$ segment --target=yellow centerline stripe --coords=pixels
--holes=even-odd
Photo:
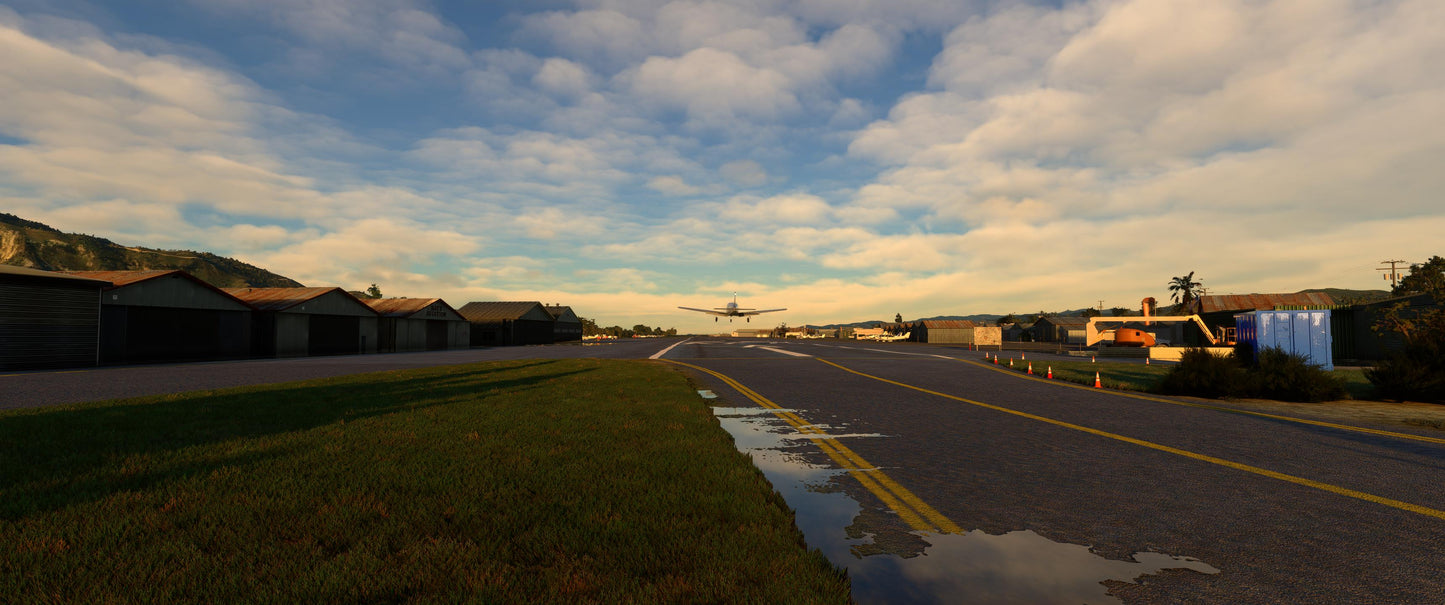
[[[1325,491],[1445,520],[1445,511],[1414,504],[1274,471],[1113,433],[1007,408],[930,390],[857,371],[827,360],[819,358],[821,362],[860,376],[929,394],[1046,423],[1173,454]]]
[[[1071,388],[1147,401],[1267,418],[1297,423],[1418,441],[1440,444],[1445,444],[1445,438],[1432,437],[1329,422],[1232,408],[1207,404],[1167,399],[1109,389],[1097,389],[1064,381],[1050,380],[1017,372],[974,360],[958,359],[960,361],[1019,378]]]
[[[674,360],[662,359],[667,362],[704,372],[717,378],[791,425],[815,443],[823,452],[898,515],[907,525],[918,531],[949,533],[964,533],[960,527],[893,480],[885,473],[811,423],[785,409],[732,378],[710,369]]]

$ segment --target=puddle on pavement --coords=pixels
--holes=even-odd
[[[910,532],[896,536],[881,536],[856,530],[860,515],[893,514],[865,510],[836,483],[851,480],[843,470],[809,463],[805,457],[817,452],[808,439],[768,410],[760,408],[713,407],[713,413],[737,443],[796,512],[796,522],[810,547],[818,548],[835,564],[848,569],[857,603],[956,603],[960,602],[1045,604],[1120,603],[1101,582],[1108,580],[1129,582],[1164,569],[1184,569],[1213,574],[1219,570],[1195,559],[1148,552],[1135,554],[1132,561],[1107,559],[1091,552],[1087,546],[1055,542],[1027,529],[994,536],[978,530],[956,535]],[[922,545],[921,555],[903,557],[893,552],[917,553]],[[860,434],[855,437],[884,437],[876,434]]]

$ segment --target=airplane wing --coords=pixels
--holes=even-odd
[[[738,314],[745,316],[757,315],[759,314],[773,312],[783,311],[788,310],[785,308],[778,309],[774,309],[753,311],[741,312]]]
[[[722,313],[714,310],[685,307],[678,306],[679,309],[694,311],[708,314],[717,315],[726,315],[726,313]]]

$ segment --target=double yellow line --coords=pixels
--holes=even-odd
[[[1177,455],[1196,460],[1366,501],[1439,519],[1445,520],[1445,511],[1440,510],[1283,473],[1160,444],[1016,410],[939,392],[868,374],[819,358],[821,362],[859,376],[940,397],[1045,423]],[[1341,428],[1363,430],[1359,427],[1316,422],[1306,422]],[[1366,430],[1401,437],[1412,437],[1430,440],[1419,436],[1381,431]],[[1153,399],[1169,403],[1181,403],[1167,400]],[[1277,417],[1288,420],[1305,421],[1286,417]],[[1052,384],[1060,384],[1055,381],[1048,381]],[[1225,411],[1233,411],[1226,408],[1219,408]]]
[[[898,515],[911,529],[933,533],[963,533],[962,529],[860,456],[816,426],[731,378],[718,372],[698,366],[668,359],[661,360],[706,373],[720,380],[786,422],[815,443],[823,452]]]

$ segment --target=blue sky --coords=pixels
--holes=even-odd
[[[715,324],[674,307],[719,305],[737,290],[745,305],[790,307],[766,325],[1068,308],[1136,305],[1145,295],[1166,298],[1169,278],[1193,270],[1214,293],[1288,292],[1310,287],[1379,288],[1378,260],[1444,254],[1445,40],[1430,29],[1445,20],[1440,1],[1108,1],[1047,3],[908,0],[433,2],[418,0],[188,0],[111,3],[0,1],[0,184],[0,210],[130,245],[204,250],[237,257],[312,285],[379,286],[390,295],[445,297],[450,302],[523,299],[565,303],[602,322],[708,330]]]

